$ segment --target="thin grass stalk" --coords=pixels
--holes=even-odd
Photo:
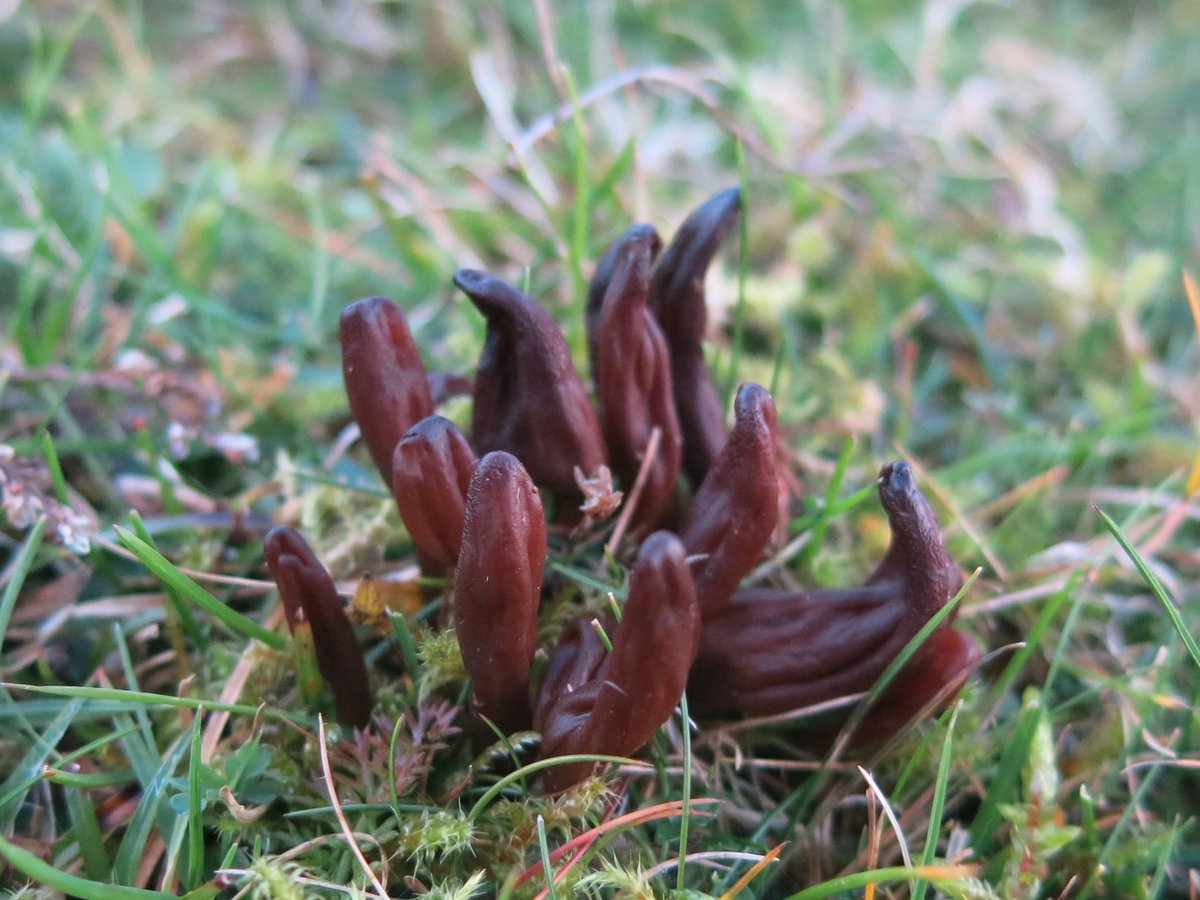
[[[686,691],[680,697],[680,712],[683,748],[682,805],[680,828],[680,842],[676,881],[676,890],[681,893],[685,890],[685,881],[690,819],[690,811],[692,787],[692,765],[691,726]]]
[[[962,704],[959,700],[951,710],[938,767],[925,844],[923,849],[919,868],[925,869],[933,865],[936,854],[937,844],[941,829],[946,797],[952,751],[953,732]],[[918,878],[913,887],[912,900],[924,900],[929,884],[924,878]]]
[[[201,747],[203,708],[199,708],[196,713],[192,723],[188,769],[187,798],[188,802],[187,823],[188,854],[185,881],[189,888],[197,888],[203,879],[205,844],[204,838],[201,757]]]
[[[745,333],[746,307],[746,288],[749,260],[749,213],[743,202],[748,195],[748,180],[745,153],[743,142],[739,139],[734,144],[736,164],[743,207],[739,222],[738,289],[734,317],[729,363],[723,400],[725,409],[730,407],[739,383],[739,373]]]
[[[3,651],[3,644],[10,619],[18,597],[41,546],[47,524],[46,516],[40,516],[34,523],[27,533],[19,551],[6,568],[7,582],[0,598],[0,651]]]
[[[1114,520],[1102,510],[1096,507],[1096,511],[1107,529],[1115,538],[1134,565],[1167,615],[1196,666],[1200,670],[1200,646],[1191,634],[1178,609],[1159,580],[1149,568],[1137,550]]]

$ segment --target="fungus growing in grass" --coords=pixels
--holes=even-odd
[[[347,395],[372,457],[389,483],[424,569],[454,572],[454,620],[462,657],[473,684],[474,709],[507,733],[533,725],[542,732],[542,756],[634,753],[670,715],[687,683],[693,712],[713,716],[775,714],[867,690],[908,642],[963,583],[947,551],[934,513],[904,462],[890,463],[880,472],[879,493],[893,533],[889,550],[864,585],[850,589],[737,588],[762,556],[781,515],[775,402],[765,388],[746,383],[738,390],[730,432],[701,348],[706,326],[704,274],[740,211],[740,193],[734,188],[718,194],[690,214],[666,250],[652,226],[636,225],[614,242],[601,259],[587,293],[587,337],[600,415],[573,366],[567,342],[552,316],[525,293],[489,274],[463,269],[453,279],[486,318],[487,334],[474,384],[471,439],[433,412],[430,384],[399,308],[380,297],[357,302],[343,313],[341,332]],[[626,533],[636,539],[658,527],[678,525],[678,535],[658,530],[643,541],[632,566],[622,620],[602,627],[588,614],[566,624],[537,685],[531,684],[548,535],[539,487],[552,497],[558,522],[579,523],[582,488],[615,503],[605,464],[637,502]],[[318,657],[347,721],[366,722],[368,703],[362,662],[330,580],[296,532],[278,528],[268,536],[267,555],[292,623],[299,608],[327,635]],[[953,696],[978,660],[977,647],[948,620],[930,635],[850,738],[861,745],[886,740],[920,712]],[[552,790],[568,787],[592,770],[584,763],[550,769],[542,784]],[[680,469],[695,487],[689,508],[681,508]],[[823,722],[835,734],[846,716]]]
[[[706,614],[700,649],[688,688],[692,707],[698,714],[762,716],[776,714],[868,690],[914,635],[963,585],[961,573],[947,551],[934,511],[917,487],[909,464],[899,460],[882,467],[878,489],[893,535],[884,558],[862,586],[843,589],[800,589],[751,588],[735,592],[727,604]],[[946,685],[961,684],[979,656],[972,640],[950,628],[950,620],[939,626],[878,706],[884,718],[867,718],[855,737],[861,744],[889,737]]]
[[[395,446],[392,463],[391,486],[403,522],[419,554],[447,570],[454,569],[460,553],[469,485],[478,461],[467,439],[453,423],[440,416],[429,416],[414,425]]]
[[[537,488],[516,456],[498,450],[482,457],[470,482],[455,591],[455,625],[463,660],[472,679],[477,711],[507,732],[529,726],[529,678],[536,646],[538,609],[547,547],[546,521]]]
[[[331,577],[296,530],[287,526],[276,526],[265,537],[266,561],[280,593],[289,629],[294,632],[302,621],[310,625],[318,668],[334,697],[337,721],[344,726],[362,728],[368,724],[372,700],[362,651]]]
[[[597,416],[584,386],[573,365],[568,344],[553,317],[532,298],[497,277],[464,268],[456,273],[453,280],[485,317],[487,324],[486,338],[475,378],[471,442],[481,455],[496,450],[508,451],[520,459],[535,484],[548,490],[555,502],[555,515],[561,521],[571,522],[579,520],[578,506],[582,498],[574,473],[576,466],[589,475],[605,462],[605,450]]]
[[[662,328],[670,351],[673,392],[683,437],[683,466],[694,484],[700,484],[725,443],[725,411],[715,389],[702,347],[707,325],[707,313],[704,286],[706,272],[722,241],[736,223],[741,207],[741,194],[736,187],[717,193],[688,216],[658,260],[651,279],[649,298],[650,308]]]
[[[695,585],[705,619],[719,611],[744,577],[758,563],[778,521],[778,479],[776,469],[776,408],[770,393],[760,385],[749,383],[740,386],[735,401],[735,424],[724,447],[713,462],[695,494],[679,533],[690,555],[704,555],[697,573]]]
[[[391,483],[393,450],[410,426],[433,413],[433,401],[427,376],[403,312],[393,301],[384,297],[370,297],[352,303],[345,308],[340,319],[339,334],[343,358],[343,378],[349,405],[376,467],[386,483]]]
[[[613,469],[627,491],[634,485],[656,427],[660,433],[656,452],[650,461],[630,528],[636,535],[662,524],[674,505],[682,451],[682,439],[671,386],[670,361],[665,338],[647,308],[650,268],[661,241],[650,226],[634,227],[609,248],[599,270],[604,289],[595,288],[589,293],[588,332],[593,374],[600,414],[600,421]]]
[[[542,733],[542,757],[582,754],[627,755],[637,751],[667,719],[678,704],[696,651],[700,628],[700,611],[683,544],[672,534],[660,530],[644,540],[630,576],[628,596],[608,652],[592,620],[577,619],[568,626],[545,671],[536,705],[534,727]],[[549,769],[542,782],[548,791],[569,787],[592,771],[593,763],[577,763]]]

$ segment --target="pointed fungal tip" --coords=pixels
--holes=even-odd
[[[478,462],[472,482],[479,481],[481,485],[512,481],[527,482],[532,492],[536,496],[538,491],[524,466],[516,456],[506,451],[498,450],[485,454]]]
[[[497,314],[504,318],[526,315],[536,315],[540,307],[522,291],[503,279],[486,272],[470,269],[458,269],[453,278],[454,284],[465,293],[474,305],[489,319]]]
[[[639,223],[632,226],[613,241],[607,248],[597,264],[589,290],[589,306],[598,306],[602,300],[620,257],[634,248],[644,246],[648,249],[651,262],[657,257],[663,246],[661,238],[654,226],[647,223]]]
[[[764,386],[751,382],[746,382],[739,387],[735,400],[735,419],[739,422],[762,418],[770,426],[774,426],[776,419],[776,407],[771,393]]]
[[[740,187],[735,186],[716,193],[698,207],[689,219],[700,220],[711,223],[712,227],[726,228],[730,226],[734,218],[740,213],[742,206],[742,195]]]
[[[433,414],[415,422],[401,438],[401,443],[407,441],[411,443],[422,439],[434,440],[443,435],[457,429],[453,422],[442,416]]]
[[[647,223],[639,223],[631,227],[626,233],[626,239],[631,243],[639,245],[645,244],[650,250],[652,257],[657,255],[662,246],[662,240],[655,227]]]
[[[717,193],[713,197],[710,201],[716,205],[726,205],[740,208],[742,201],[742,192],[740,186],[733,186]]]
[[[465,291],[477,289],[490,277],[485,272],[468,268],[460,268],[454,274],[453,279],[453,283]]]
[[[913,471],[908,463],[902,460],[897,460],[884,465],[880,472],[879,481],[881,489],[891,494],[904,494],[914,492],[916,488],[916,483]]]

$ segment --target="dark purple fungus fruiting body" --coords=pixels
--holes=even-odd
[[[460,556],[458,560],[455,599],[455,626],[465,666],[472,679],[477,711],[507,733],[528,726],[530,714],[529,693],[530,670],[536,647],[536,621],[547,546],[546,522],[537,488],[517,458],[501,451],[489,453],[481,459],[470,482]]]
[[[466,501],[470,482],[478,461],[464,434],[450,421],[440,416],[430,416],[415,424],[396,445],[393,457],[391,485],[401,517],[419,553],[447,570],[455,568],[460,553],[466,512]]]
[[[427,377],[399,307],[380,297],[348,306],[341,327],[347,395],[373,459],[389,481],[425,572],[456,569],[454,615],[463,660],[473,682],[475,710],[507,733],[533,725],[543,733],[543,757],[577,754],[627,755],[637,750],[670,715],[687,681],[692,711],[709,717],[779,714],[867,691],[907,643],[963,584],[933,512],[904,462],[890,463],[880,472],[879,492],[893,535],[888,551],[863,585],[849,589],[737,589],[762,556],[786,508],[774,402],[765,388],[747,383],[738,391],[731,431],[702,351],[707,327],[705,272],[742,211],[740,192],[734,188],[713,196],[688,216],[666,249],[651,225],[634,225],[605,252],[588,287],[586,328],[599,414],[575,370],[565,338],[549,313],[521,291],[486,273],[463,269],[454,279],[486,319],[487,335],[475,379]],[[621,486],[630,492],[639,473],[646,474],[627,533],[635,537],[679,521],[679,535],[657,532],[645,540],[632,570],[622,622],[603,625],[613,640],[611,652],[589,618],[569,623],[548,660],[532,705],[530,684],[548,531],[536,483],[550,495],[557,520],[574,525],[580,518],[576,469],[591,477],[610,460]],[[370,706],[361,659],[330,580],[295,533],[285,529],[268,537],[268,558],[292,626],[306,618],[325,635],[320,665],[348,722],[365,722]],[[884,742],[915,717],[951,698],[979,661],[979,649],[946,617],[848,737],[856,747]],[[431,416],[433,400],[469,387],[475,398],[470,441],[445,420]],[[845,725],[849,705],[811,724],[812,746],[828,745]],[[542,784],[552,791],[567,787],[593,771],[588,763],[549,769]],[[689,510],[680,512],[679,470],[695,489]],[[590,538],[581,527],[569,537],[573,550],[586,546]],[[656,453],[647,460],[654,430],[661,434]]]
[[[917,487],[908,464],[896,461],[882,468],[879,491],[892,531],[892,542],[883,560],[861,588],[790,590],[761,588],[737,591],[725,606],[706,616],[700,651],[688,686],[696,711],[708,714],[773,715],[868,690],[905,645],[962,585],[961,573],[948,554],[933,510]],[[880,711],[892,706],[892,713],[872,714],[856,731],[855,742],[877,741],[901,726],[945,685],[964,679],[979,653],[967,636],[947,637],[949,622],[938,628],[878,704]]]
[[[548,757],[585,753],[626,756],[641,747],[670,715],[679,702],[694,657],[700,626],[699,607],[682,543],[668,532],[656,532],[644,541],[630,577],[628,596],[608,654],[591,621],[579,620],[568,627],[547,668],[536,706],[535,725],[543,734],[542,755]],[[548,790],[562,790],[584,777],[594,768],[591,762],[554,767],[546,772],[542,785]]]
[[[681,463],[682,439],[671,386],[670,362],[664,337],[646,306],[651,262],[656,249],[657,235],[646,226],[636,226],[615,244],[606,273],[607,288],[591,323],[593,374],[600,410],[600,421],[612,466],[624,490],[628,493],[635,482],[656,427],[660,436],[631,520],[632,533],[641,534],[660,524],[675,503],[677,481]]]
[[[702,612],[706,620],[719,612],[743,578],[758,563],[778,521],[778,480],[776,466],[776,408],[769,392],[758,384],[748,383],[740,387],[735,402],[735,423],[727,442],[695,494],[679,534],[690,555],[705,555],[697,566],[695,581]]]
[[[596,358],[595,343],[601,312],[617,261],[630,243],[643,243],[648,245],[651,266],[662,250],[662,241],[657,231],[650,224],[640,223],[632,226],[608,247],[598,263],[589,284],[586,303],[585,318],[589,359],[594,363]]]
[[[343,357],[343,378],[351,410],[378,470],[386,483],[391,484],[393,450],[410,426],[433,413],[433,402],[425,370],[402,311],[393,301],[384,297],[369,297],[350,304],[341,315],[339,334]]]
[[[703,351],[707,320],[704,284],[706,272],[722,241],[733,227],[741,210],[740,190],[733,188],[716,194],[689,215],[659,258],[651,277],[649,305],[665,336],[670,352],[673,389],[683,438],[683,466],[694,484],[700,484],[725,442],[725,409],[717,394]]]
[[[574,367],[565,338],[551,315],[530,297],[504,281],[482,272],[462,268],[455,275],[455,284],[465,292],[487,321],[487,334],[475,380],[472,431],[472,443],[479,454],[501,449],[519,457],[535,483],[548,490],[554,499],[557,519],[576,522],[582,495],[573,474],[576,466],[589,476],[607,460],[598,420],[585,388]]]
[[[362,651],[330,575],[298,532],[289,526],[276,526],[265,537],[265,553],[268,566],[280,592],[289,626],[293,630],[302,618],[310,624],[318,667],[334,697],[337,720],[341,725],[359,728],[365,727],[369,721],[372,699]]]

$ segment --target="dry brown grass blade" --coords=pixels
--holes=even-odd
[[[332,775],[328,752],[326,728],[323,715],[318,714],[318,745],[323,775],[328,796],[342,832],[353,854],[381,900],[389,900],[389,896],[384,885],[376,875],[359,847],[358,840],[364,837],[378,844],[378,840],[374,836],[357,834],[350,827],[337,794],[335,781]]]

